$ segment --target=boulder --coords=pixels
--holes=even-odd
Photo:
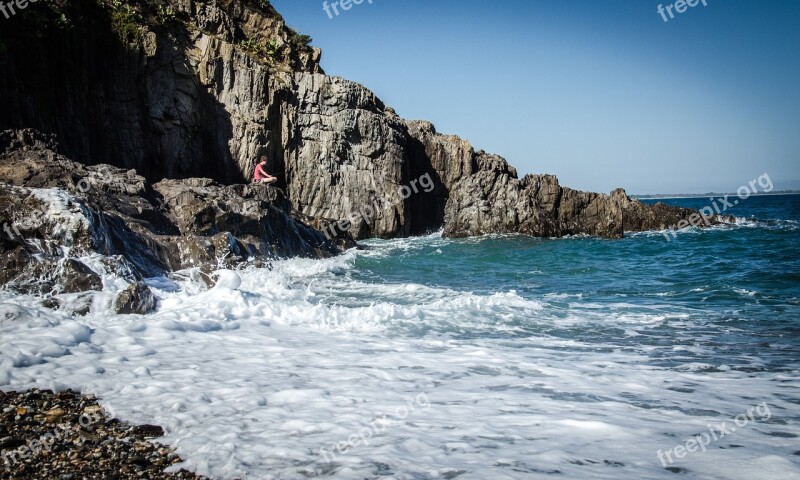
[[[114,305],[115,312],[118,314],[132,314],[145,315],[153,311],[156,306],[156,300],[150,288],[141,282],[136,282],[121,292],[115,300]]]

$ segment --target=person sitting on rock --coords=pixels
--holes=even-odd
[[[254,183],[272,184],[279,180],[275,177],[266,172],[267,160],[268,160],[266,156],[262,156],[259,163],[256,165],[254,175]]]

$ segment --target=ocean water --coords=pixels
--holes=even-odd
[[[97,394],[110,412],[122,419],[165,426],[166,442],[176,447],[192,471],[221,478],[465,479],[600,478],[796,479],[800,471],[800,196],[751,197],[727,213],[738,216],[737,224],[682,231],[669,242],[661,232],[639,233],[617,241],[591,238],[540,239],[501,235],[451,241],[435,234],[417,238],[367,242],[370,248],[322,261],[297,259],[275,262],[271,268],[218,272],[220,282],[209,290],[192,271],[147,280],[159,299],[158,311],[148,316],[114,316],[110,311],[115,293],[127,285],[96,258],[83,259],[104,275],[104,290],[95,294],[92,310],[86,317],[73,317],[41,308],[41,299],[0,291],[0,387],[6,390],[35,386],[59,389],[70,387]],[[666,202],[699,209],[709,204],[709,199],[679,199]]]

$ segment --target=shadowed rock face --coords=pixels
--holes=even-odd
[[[111,1],[81,2],[41,2],[2,27],[0,57],[3,75],[0,79],[0,128],[33,128],[57,135],[62,152],[72,159],[88,165],[107,164],[135,170],[152,182],[165,178],[210,177],[222,183],[241,183],[251,173],[258,155],[265,153],[281,158],[276,149],[283,134],[284,107],[293,72],[319,73],[319,50],[304,46],[267,2],[170,0],[175,17],[167,21],[145,0],[125,1],[137,9],[137,15],[127,20],[135,33],[122,40]]]
[[[616,238],[628,231],[658,229],[688,218],[694,211],[664,206],[649,206],[630,200],[621,190],[609,195],[581,192],[560,186],[555,176],[533,174],[520,179],[503,158],[477,150],[459,137],[438,134],[430,122],[404,120],[366,88],[351,81],[324,75],[319,65],[320,51],[304,45],[266,1],[168,0],[176,14],[174,20],[162,20],[146,1],[132,1],[139,15],[135,25],[138,38],[121,41],[110,19],[112,8],[107,2],[73,2],[63,6],[45,2],[35,5],[51,23],[28,25],[31,10],[0,33],[0,40],[16,39],[0,57],[4,74],[0,79],[0,128],[33,127],[58,136],[64,154],[85,164],[108,164],[137,171],[127,179],[146,190],[131,193],[130,207],[142,213],[121,212],[137,220],[129,229],[174,228],[169,234],[190,232],[214,238],[260,202],[279,201],[256,189],[221,186],[245,182],[251,175],[258,157],[265,153],[270,159],[268,170],[276,174],[296,217],[319,227],[328,220],[352,219],[351,233],[357,238],[409,236],[443,229],[445,237],[514,232],[537,236],[585,234]],[[162,264],[179,265],[227,241],[220,236],[212,246],[195,245],[167,254],[168,246],[156,247],[156,253],[140,252],[141,256],[155,255]],[[295,251],[281,243],[282,236],[254,219],[241,228],[244,238],[262,235],[274,240],[280,253]],[[433,187],[393,202],[376,202],[426,175]],[[242,198],[237,211],[226,212],[211,200],[217,196]],[[153,207],[161,196],[175,200],[174,209],[163,212]],[[192,216],[208,230],[199,232],[195,224],[176,221],[176,212]],[[374,206],[375,215],[350,217],[368,205]],[[63,29],[56,20],[62,13],[73,25]],[[217,183],[178,180],[205,176]]]
[[[271,259],[297,256],[315,258],[339,254],[339,248],[321,233],[293,216],[290,203],[277,188],[257,185],[222,186],[208,179],[166,180],[153,185],[133,171],[104,165],[88,167],[71,161],[55,152],[52,138],[30,130],[0,132],[0,223],[4,228],[0,235],[0,263],[4,267],[0,282],[17,290],[45,294],[74,293],[102,288],[100,277],[77,259],[99,252],[108,271],[115,271],[131,281],[193,267],[203,268],[232,267],[250,261],[263,262]]]

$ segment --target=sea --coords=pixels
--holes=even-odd
[[[87,316],[71,316],[68,307],[82,296],[66,296],[63,310],[44,309],[41,298],[0,290],[0,388],[13,391],[27,388],[72,389],[97,395],[108,413],[123,420],[164,426],[164,439],[186,461],[178,466],[219,479],[389,478],[394,479],[800,479],[800,195],[753,196],[725,212],[736,217],[735,224],[685,229],[673,237],[662,232],[636,233],[614,241],[584,236],[543,240],[515,234],[450,240],[437,233],[415,238],[367,241],[364,248],[325,260],[297,259],[275,261],[268,267],[217,271],[217,284],[209,288],[194,269],[146,281],[158,298],[157,311],[146,316],[112,314],[113,297],[128,284],[95,256],[83,258],[105,281]],[[712,203],[708,197],[662,200],[670,204],[700,209]]]

